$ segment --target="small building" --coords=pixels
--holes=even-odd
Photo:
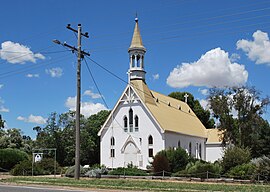
[[[180,147],[186,150],[188,154],[198,159],[207,160],[207,130],[186,102],[183,102],[157,92],[150,90],[147,85],[145,78],[146,73],[144,60],[146,49],[143,44],[138,24],[138,19],[136,18],[135,27],[132,39],[131,44],[128,50],[129,56],[129,65],[128,78],[129,82],[98,134],[100,137],[100,152],[101,164],[110,168],[125,167],[129,164],[133,164],[139,168],[144,169],[149,165],[156,153],[167,148],[175,148]]]

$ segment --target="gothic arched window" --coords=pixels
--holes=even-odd
[[[138,131],[139,127],[139,119],[137,115],[136,115],[134,119],[135,119],[135,131]]]
[[[153,137],[150,135],[148,138],[148,143],[149,145],[153,145]]]
[[[182,147],[181,146],[181,141],[179,139],[178,144],[178,148]]]
[[[201,157],[202,153],[202,147],[200,143],[199,145],[199,158],[202,159],[202,155]]]
[[[123,119],[124,125],[124,131],[127,132],[128,126],[128,120],[126,116],[125,115]]]
[[[111,137],[111,146],[114,146],[115,145],[115,141],[114,137]]]
[[[189,154],[191,157],[192,149],[192,145],[190,141],[189,146]]]

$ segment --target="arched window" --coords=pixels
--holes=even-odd
[[[141,68],[144,68],[144,56],[142,56],[141,63]]]
[[[140,58],[141,59],[140,55],[137,55],[137,67],[141,67],[141,66],[140,60],[141,62]]]
[[[127,132],[128,128],[128,120],[126,116],[125,115],[123,119],[124,125],[124,131]]]
[[[111,146],[110,151],[110,157],[114,158],[115,156],[115,151],[114,147],[115,145],[115,141],[114,137],[111,137],[111,141],[110,142]]]
[[[153,137],[150,135],[148,138],[148,146],[149,144],[148,149],[148,155],[149,157],[153,157]]]
[[[149,145],[153,145],[153,137],[150,135],[148,138],[148,143]]]
[[[189,154],[191,157],[192,151],[192,145],[190,141],[189,146]]]
[[[135,67],[135,56],[133,54],[131,58],[132,62],[131,60],[132,67]]]
[[[130,132],[133,132],[133,112],[132,108],[130,108],[129,113],[129,122]]]
[[[134,119],[135,119],[135,132],[138,132],[139,123],[139,119],[137,115],[136,115]]]
[[[202,153],[202,148],[200,143],[199,145],[199,159],[202,159],[202,155],[201,157]]]
[[[178,148],[182,147],[181,146],[181,143],[179,139],[178,144]]]
[[[129,110],[129,124],[132,125],[133,125],[133,111],[131,107]]]
[[[114,137],[111,137],[111,146],[114,146],[115,145],[115,141]]]

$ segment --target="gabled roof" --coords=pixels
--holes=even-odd
[[[205,131],[208,139],[207,140],[207,144],[217,144],[222,143],[222,139],[223,135],[222,131],[218,130],[220,129],[214,128],[212,129],[206,129]]]
[[[151,91],[143,81],[139,80],[132,80],[131,83],[135,90],[150,112],[159,124],[164,131],[169,131],[198,137],[207,138],[204,126],[191,109],[186,103],[154,91]]]

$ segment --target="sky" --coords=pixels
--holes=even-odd
[[[66,28],[67,24],[76,29],[78,24],[82,24],[82,31],[89,33],[90,38],[82,37],[82,49],[91,54],[90,58],[86,58],[82,63],[82,102],[81,113],[87,117],[101,110],[113,108],[126,86],[129,63],[128,48],[130,44],[135,24],[134,20],[137,14],[142,39],[147,51],[145,57],[146,81],[150,89],[157,91],[166,95],[174,91],[188,91],[205,106],[207,102],[207,89],[214,87],[237,86],[247,85],[256,87],[264,97],[270,94],[269,84],[270,80],[270,0],[150,0],[146,1],[140,0],[135,1],[121,0],[116,1],[102,0],[97,1],[79,0],[29,0],[25,1],[15,0],[2,0],[0,8],[1,16],[0,35],[0,113],[6,122],[5,129],[20,128],[24,134],[35,138],[34,126],[45,126],[47,118],[52,112],[63,113],[75,109],[76,93],[76,70],[77,62],[76,55],[64,47],[53,43],[53,38],[77,47],[77,39],[76,34]],[[88,69],[87,64],[98,87],[97,89]],[[264,117],[269,120],[269,111]],[[106,103],[102,101],[101,94]]]

